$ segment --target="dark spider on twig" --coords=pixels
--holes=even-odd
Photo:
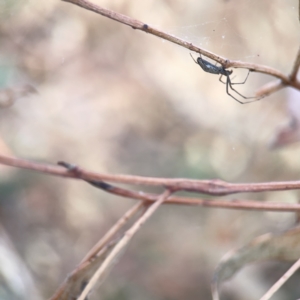
[[[247,80],[251,70],[249,70],[247,75],[244,81],[242,82],[236,83],[232,83],[230,77],[230,76],[233,72],[233,70],[227,70],[222,66],[217,66],[203,59],[202,58],[200,53],[199,56],[196,61],[193,56],[190,54],[195,63],[199,65],[205,72],[213,74],[219,74],[221,75],[219,79],[219,81],[226,85],[226,93],[231,97],[238,102],[242,104],[245,104],[257,101],[263,98],[264,97],[246,97],[240,93],[235,89],[234,89],[232,85],[244,84]],[[251,101],[243,102],[234,97],[229,91],[229,86],[232,91],[233,91],[237,93],[238,95],[247,100],[248,99],[256,99]],[[222,81],[223,76],[227,77],[226,78],[226,82]]]

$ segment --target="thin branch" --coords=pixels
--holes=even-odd
[[[82,287],[85,282],[89,281],[93,273],[92,270],[92,266],[96,270],[101,263],[101,257],[110,250],[109,244],[112,240],[113,236],[115,236],[117,232],[120,232],[121,230],[132,217],[144,206],[144,202],[139,202],[127,211],[117,222],[88,253],[81,262],[72,272],[54,294],[49,300],[62,300],[66,299],[70,293],[75,294],[82,292]],[[98,259],[95,257],[98,256]]]
[[[167,189],[164,193],[160,195],[156,202],[153,203],[131,228],[127,231],[123,237],[114,248],[99,268],[94,274],[93,276],[86,286],[78,299],[79,300],[84,300],[87,296],[96,283],[102,280],[110,268],[116,260],[121,254],[132,238],[138,231],[141,227],[153,214],[164,201],[172,194],[171,190]]]
[[[285,282],[300,268],[300,259],[298,260],[297,260],[287,272],[273,285],[269,290],[260,300],[268,300],[273,296],[276,291],[278,291]]]
[[[228,199],[224,200],[212,199],[203,199],[187,197],[170,197],[164,202],[168,204],[189,205],[230,209],[253,210],[258,210],[295,212],[300,210],[300,204],[269,203],[259,202],[253,200],[238,200],[234,199],[230,200]],[[122,188],[117,187],[102,181],[89,180],[83,179],[83,180],[96,187],[101,189],[106,192],[116,195],[137,200],[141,200],[145,201],[150,202],[156,201],[158,195],[156,194],[145,193],[141,191],[138,192]],[[76,174],[83,172],[79,168],[64,162],[59,163],[70,171]]]
[[[256,91],[256,96],[259,97],[265,97],[269,95],[278,91],[287,86],[280,80],[277,80],[269,82],[260,88]]]
[[[32,161],[0,155],[0,164],[37,171],[47,174],[55,175],[57,176],[81,179],[91,181],[107,181],[114,182],[137,185],[154,186],[159,186],[168,187],[175,191],[180,191],[179,190],[220,196],[221,195],[227,195],[236,193],[253,192],[274,191],[293,190],[300,189],[300,181],[271,182],[257,183],[240,183],[238,184],[230,183],[220,180],[203,180],[181,179],[158,178],[126,175],[117,175],[103,174],[94,172],[86,171],[75,166],[74,172],[66,170],[65,167],[38,163]]]
[[[104,236],[86,255],[81,262],[82,263],[88,262],[89,261],[93,259],[99,252],[113,237],[118,232],[123,228],[132,217],[136,215],[136,213],[140,211],[141,208],[145,206],[145,202],[138,202],[138,203],[128,210],[117,222]]]
[[[142,22],[116,12],[101,7],[97,5],[87,1],[83,0],[62,0],[62,1],[71,3],[83,8],[94,12],[108,18],[129,26],[135,29],[143,31],[151,34],[179,45],[188,49],[202,54],[224,65],[229,61],[226,59],[211,52],[197,47],[188,42],[159,30],[154,28],[149,25]]]
[[[290,76],[289,76],[291,81],[295,81],[297,79],[297,75],[299,70],[300,64],[300,47],[299,47],[296,58],[294,63],[293,68],[291,72]]]
[[[49,300],[64,300],[75,299],[73,295],[77,295],[81,293],[87,281],[90,279],[92,275],[102,263],[109,254],[118,241],[119,240],[115,240],[104,246],[97,255],[92,262],[88,262],[80,265],[69,275],[61,286]]]
[[[267,203],[259,202],[252,200],[237,200],[233,199],[231,200],[227,199],[225,200],[211,199],[207,200],[203,199],[187,197],[170,197],[164,202],[167,204],[195,205],[207,207],[223,208],[230,209],[255,210],[270,211],[291,212],[300,211],[300,204]],[[149,193],[139,192],[133,191],[111,185],[104,182],[86,181],[92,185],[105,191],[106,192],[124,197],[138,200],[151,201],[151,202],[156,201],[158,195]]]
[[[226,69],[231,67],[236,68],[245,68],[252,71],[270,75],[280,79],[280,83],[275,89],[272,85],[270,89],[266,87],[262,90],[255,94],[258,96],[266,96],[286,86],[290,86],[296,89],[300,90],[300,81],[297,80],[297,74],[300,63],[299,51],[290,76],[287,76],[281,72],[273,68],[267,66],[244,62],[240,61],[230,60],[209,51],[196,46],[191,43],[157,29],[145,23],[107,9],[103,8],[85,0],[62,0],[62,1],[71,3],[116,21],[131,27],[134,29],[140,30],[158,37],[164,39],[188,49],[204,55],[221,64]]]
[[[234,67],[235,68],[245,68],[257,72],[271,75],[280,79],[287,84],[289,82],[289,78],[281,72],[277,70],[267,66],[250,63],[243,62],[241,61],[229,60],[221,56],[217,55],[212,52],[203,49],[196,46],[191,43],[157,29],[145,23],[140,21],[110,10],[101,7],[85,0],[62,0],[62,1],[71,3],[91,11],[131,27],[134,29],[140,30],[158,37],[164,39],[188,49],[204,55],[221,64],[226,68]],[[298,86],[300,87],[300,82]]]

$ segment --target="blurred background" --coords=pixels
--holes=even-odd
[[[218,81],[218,76],[203,72],[193,61],[188,50],[62,1],[16,0],[0,0],[0,153],[50,163],[64,160],[94,171],[159,177],[209,179],[216,178],[233,182],[249,182],[298,180],[300,168],[298,118],[300,113],[299,92],[287,88],[255,103],[241,105],[228,96],[224,85]],[[134,201],[108,195],[80,181],[50,177],[42,174],[0,166],[0,299],[47,299],[89,250]],[[139,233],[105,282],[89,299],[128,299],[210,299],[210,281],[214,270],[224,254],[263,233],[281,231],[295,224],[296,216],[291,213],[271,213],[212,209],[197,207],[163,206]],[[227,58],[266,65],[288,74],[292,68],[299,45],[298,5],[296,0],[261,1],[257,0],[164,1],[92,0],[97,4],[139,20]],[[288,264],[268,263],[247,267],[223,287],[222,299],[256,300],[287,270]],[[233,198],[298,203],[299,191],[238,195]],[[259,87],[273,79],[269,76],[251,73],[247,83],[236,88],[246,96],[253,96]],[[292,279],[273,299],[296,299],[300,292],[298,281]],[[234,81],[244,81],[247,70],[234,70]],[[291,137],[282,137],[291,131]]]

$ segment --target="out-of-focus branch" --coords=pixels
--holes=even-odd
[[[260,300],[269,300],[281,287],[298,269],[299,271],[300,265],[300,259],[298,259],[286,273],[274,284],[271,288]]]
[[[193,51],[200,53],[214,60],[219,63],[226,68],[245,68],[250,70],[253,72],[257,72],[270,75],[279,79],[280,79],[280,88],[270,89],[264,89],[265,93],[260,92],[261,96],[269,95],[275,91],[285,86],[290,86],[300,90],[300,82],[296,80],[296,75],[294,75],[298,69],[299,64],[297,59],[294,66],[290,76],[286,76],[281,72],[277,70],[267,66],[250,63],[239,61],[230,60],[203,49],[195,46],[191,43],[178,38],[173,35],[168,34],[162,31],[152,27],[147,24],[129,17],[107,9],[101,7],[85,0],[62,0],[62,1],[71,3],[79,6],[83,8],[94,12],[126,25],[130,26],[134,29],[137,29],[154,35],[158,37],[169,41]]]
[[[294,63],[293,68],[291,72],[290,76],[289,76],[291,81],[295,81],[297,79],[297,75],[299,70],[300,64],[300,46],[297,53],[296,59]]]
[[[105,235],[86,255],[81,262],[82,263],[86,263],[92,260],[107,243],[112,240],[113,236],[115,236],[128,222],[130,220],[145,206],[145,202],[140,201],[136,204],[123,215],[118,221]]]
[[[260,88],[258,89],[256,93],[257,97],[265,97],[269,95],[278,91],[286,86],[281,80],[277,80],[269,82]]]

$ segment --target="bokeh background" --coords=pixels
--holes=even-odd
[[[274,149],[270,147],[279,131],[291,121],[291,112],[297,113],[296,103],[299,98],[299,92],[287,88],[256,103],[241,105],[228,96],[217,76],[205,73],[192,60],[188,50],[59,0],[0,0],[0,103],[0,153],[51,163],[64,160],[94,171],[174,178],[179,177],[203,179],[218,178],[233,182],[255,182],[299,179],[300,161],[300,146],[297,142]],[[41,174],[1,166],[0,183],[0,262],[0,299],[47,299],[93,245],[134,202],[130,200],[108,195],[80,181],[56,178]],[[293,213],[272,213],[210,209],[198,207],[164,206],[141,230],[105,282],[90,298],[111,300],[142,299],[210,299],[210,282],[213,271],[224,254],[263,233],[280,231],[289,228],[297,221]],[[94,3],[132,17],[228,58],[267,65],[278,69],[287,74],[291,70],[299,45],[298,5],[296,0],[281,0],[265,1],[253,0],[169,1],[93,0]],[[287,268],[288,264],[267,263],[247,267],[224,286],[222,299],[257,300]],[[298,202],[299,193],[295,191],[239,195],[238,199],[253,199],[264,201]],[[247,83],[238,87],[242,93],[249,96],[273,78],[252,72]],[[273,299],[296,299],[300,292],[298,281],[293,279]],[[242,81],[247,73],[245,70],[234,70],[235,81]]]

